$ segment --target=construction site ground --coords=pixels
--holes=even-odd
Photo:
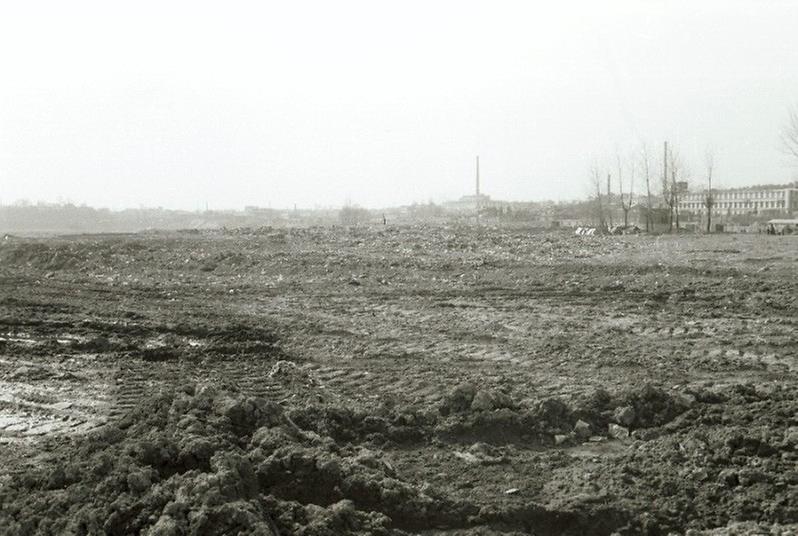
[[[353,228],[272,229],[3,239],[0,246],[0,523],[3,534],[442,534],[796,534],[798,517],[798,237],[758,235],[585,236],[473,225]]]

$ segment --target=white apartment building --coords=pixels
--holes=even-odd
[[[798,187],[778,188],[769,188],[724,189],[712,189],[713,203],[712,214],[720,216],[727,215],[777,215],[798,213]],[[682,195],[679,201],[679,212],[688,212],[696,214],[706,213],[705,202],[706,192],[693,192]]]

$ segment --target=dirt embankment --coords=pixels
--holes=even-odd
[[[380,408],[372,412],[334,405],[310,404],[287,408],[270,401],[223,392],[207,384],[159,394],[120,420],[58,449],[44,468],[14,477],[2,490],[2,517],[10,534],[345,534],[400,534],[420,531],[509,532],[544,534],[659,534],[724,525],[740,517],[773,524],[794,522],[798,514],[796,456],[798,429],[790,424],[798,409],[794,390],[733,388],[716,391],[670,393],[651,386],[613,395],[602,391],[573,405],[551,398],[528,408],[499,393],[484,392],[470,385],[456,387],[436,411]],[[444,466],[453,476],[464,467],[498,467],[530,458],[532,444],[520,442],[521,432],[547,454],[536,462],[553,475],[535,501],[465,500],[442,479],[438,485],[416,480],[393,465],[402,449],[429,448],[445,456]],[[579,452],[583,445],[620,446],[619,456],[583,458]],[[747,422],[747,426],[723,425],[728,422]]]

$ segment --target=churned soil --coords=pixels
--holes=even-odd
[[[510,228],[421,226],[342,229],[271,229],[7,239],[0,242],[0,530],[4,534],[284,535],[399,534],[794,534],[798,532],[798,238],[761,235],[585,237]]]

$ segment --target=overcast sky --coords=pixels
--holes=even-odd
[[[457,198],[473,189],[474,157],[480,154],[484,192],[499,200],[568,199],[585,196],[591,158],[609,162],[618,150],[625,158],[644,141],[658,158],[665,138],[678,147],[697,184],[703,181],[703,156],[708,146],[716,152],[715,182],[730,186],[794,180],[797,172],[779,150],[779,132],[790,106],[798,103],[798,1],[710,1],[550,2],[548,8],[532,2],[398,1],[257,2],[147,1],[23,1],[0,3],[0,202],[65,200],[102,207],[238,208],[248,205],[287,207],[339,206],[347,202],[374,207]]]

